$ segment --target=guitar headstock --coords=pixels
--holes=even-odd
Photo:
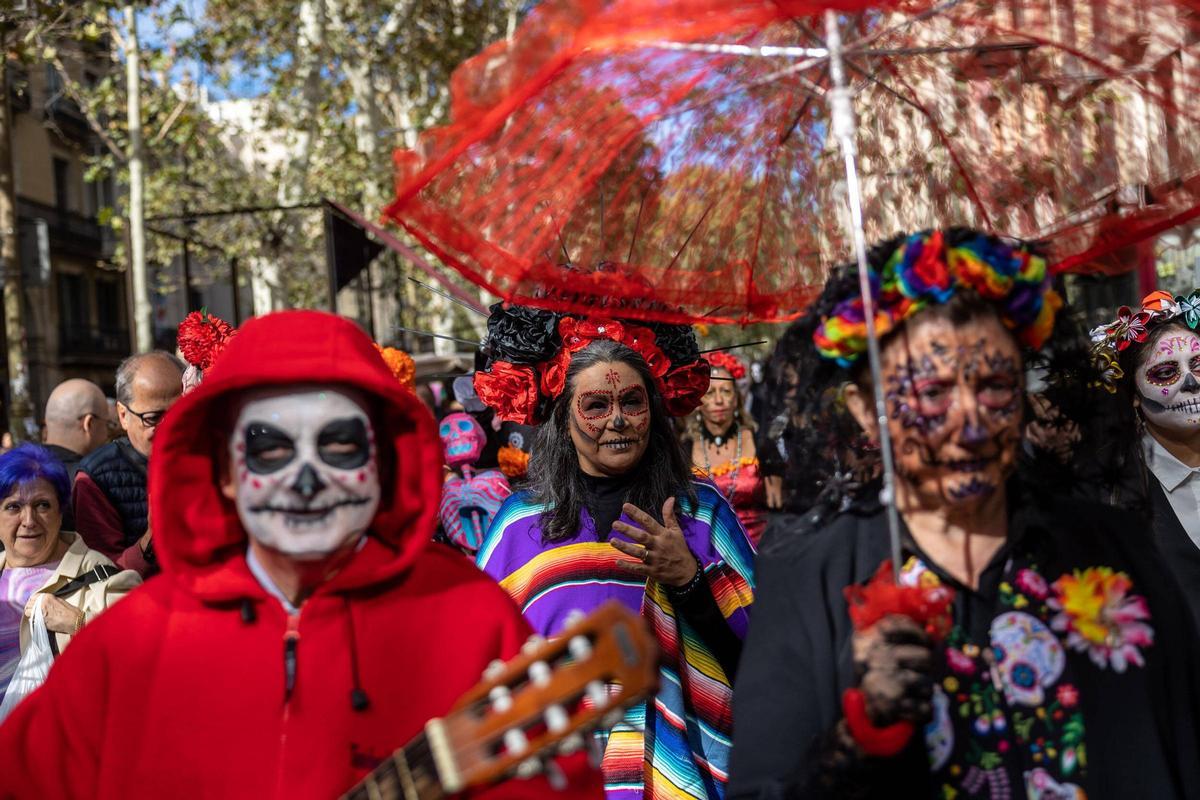
[[[443,789],[448,793],[496,781],[517,772],[540,756],[579,749],[584,734],[615,723],[625,708],[649,695],[657,686],[657,646],[642,617],[613,600],[591,614],[567,626],[560,635],[551,640],[531,640],[513,660],[490,667],[482,682],[461,698],[449,715],[426,725],[426,735]]]

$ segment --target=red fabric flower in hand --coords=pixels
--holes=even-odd
[[[205,311],[198,311],[188,314],[178,327],[177,342],[180,352],[188,363],[201,370],[209,369],[229,341],[236,333],[236,329],[228,323],[215,316],[210,315]]]
[[[536,424],[538,400],[538,378],[532,368],[501,361],[495,361],[488,372],[476,372],[474,380],[474,387],[477,395],[482,402],[495,409],[498,419],[527,425]]]
[[[673,416],[686,416],[698,407],[709,386],[711,369],[710,364],[702,358],[692,363],[678,368],[666,374],[661,381],[660,389],[668,413]]]

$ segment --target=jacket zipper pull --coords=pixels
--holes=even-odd
[[[299,615],[289,615],[287,627],[284,636],[285,703],[289,700],[295,685],[297,666],[297,652],[300,635],[298,628],[299,620]]]

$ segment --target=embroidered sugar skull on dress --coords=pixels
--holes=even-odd
[[[1024,773],[1026,793],[1029,800],[1081,800],[1087,796],[1082,788],[1072,783],[1056,781],[1049,772],[1039,767]]]
[[[1028,613],[1013,611],[996,616],[990,627],[990,639],[995,661],[992,671],[1002,687],[1008,703],[1029,706],[1039,706],[1044,702],[1046,689],[1052,686],[1062,675],[1065,665],[1064,649],[1058,638],[1044,623]]]
[[[442,421],[439,432],[443,444],[446,463],[453,468],[460,468],[465,464],[474,464],[479,458],[486,442],[486,435],[481,425],[472,417],[466,413],[458,412],[447,415]]]

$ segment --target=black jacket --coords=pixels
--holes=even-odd
[[[758,553],[758,595],[734,694],[735,735],[728,796],[732,800],[847,796],[848,785],[863,796],[895,798],[972,797],[970,781],[999,780],[1011,787],[1014,798],[1053,750],[1053,768],[1060,769],[1067,754],[1085,753],[1086,765],[1056,778],[1083,788],[1089,798],[1200,798],[1200,652],[1191,615],[1176,582],[1154,546],[1147,543],[1142,518],[1109,508],[1037,496],[1013,488],[1008,541],[982,573],[977,592],[964,588],[932,565],[930,570],[955,590],[955,656],[969,651],[982,659],[955,676],[942,648],[933,680],[948,704],[944,725],[953,727],[954,755],[935,772],[921,731],[904,753],[893,759],[863,759],[849,769],[836,790],[817,773],[820,754],[841,714],[840,697],[855,682],[851,654],[852,629],[842,589],[869,579],[889,554],[886,520],[881,509],[850,509],[812,535],[777,539]],[[1106,566],[1130,576],[1129,594],[1144,597],[1154,642],[1140,649],[1144,665],[1096,666],[1089,650],[1071,646],[1066,633],[1049,631],[1056,613],[1048,601],[1020,597],[1032,571],[1045,576],[1041,592],[1075,571]],[[1055,684],[1047,680],[1036,704],[1010,679],[989,694],[993,674],[1011,661],[1025,644],[1011,645],[1013,612],[1019,611],[1045,648],[1058,652],[1051,661],[1061,670]],[[909,538],[905,555],[929,560]],[[1021,676],[1048,674],[1022,666]],[[1081,734],[1086,747],[1076,750],[1076,734]]]
[[[101,488],[122,519],[125,535],[124,547],[135,544],[147,530],[148,522],[147,478],[147,459],[135,450],[126,437],[102,446],[83,458],[79,465],[79,471],[84,472]]]
[[[81,455],[68,448],[52,444],[44,445],[65,467],[72,486],[82,458]],[[69,498],[67,503],[62,509],[62,529],[71,531],[75,531],[73,505]]]

